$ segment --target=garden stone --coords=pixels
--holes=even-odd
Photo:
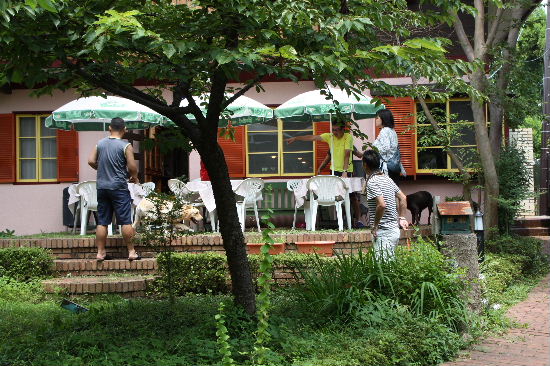
[[[442,253],[455,261],[457,266],[466,269],[465,278],[470,286],[469,299],[469,308],[476,313],[480,313],[483,308],[479,278],[480,271],[479,268],[477,246],[477,235],[473,234],[458,234],[442,235],[443,242],[441,249]]]

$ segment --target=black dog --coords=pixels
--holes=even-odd
[[[431,214],[433,210],[433,197],[429,192],[425,191],[420,191],[406,196],[407,200],[407,207],[410,211],[412,216],[412,225],[420,225],[421,212],[427,207],[429,211],[428,225],[430,222]]]

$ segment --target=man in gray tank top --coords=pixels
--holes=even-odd
[[[100,140],[88,159],[89,166],[97,170],[98,221],[96,231],[96,242],[98,249],[97,260],[101,261],[112,258],[106,254],[107,227],[111,224],[114,212],[118,224],[122,226],[122,235],[128,250],[128,261],[142,259],[136,252],[133,244],[134,230],[132,226],[131,209],[132,200],[128,188],[128,182],[139,183],[137,176],[137,167],[134,157],[134,152],[131,144],[121,139],[126,131],[124,120],[118,117],[112,119],[109,128],[110,136]]]

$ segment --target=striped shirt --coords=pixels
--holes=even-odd
[[[400,190],[393,181],[387,176],[383,174],[376,174],[370,176],[367,182],[366,192],[369,214],[369,222],[370,226],[374,226],[375,215],[376,211],[376,197],[383,196],[386,207],[383,215],[379,222],[378,229],[393,229],[398,227],[398,213],[397,208],[396,195]]]

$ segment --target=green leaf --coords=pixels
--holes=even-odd
[[[58,12],[51,0],[38,0],[38,5],[46,10],[50,12],[56,13]]]
[[[294,47],[290,46],[291,45],[287,45],[282,47],[279,49],[280,56],[286,59],[298,60],[297,59],[299,58],[297,56],[298,54]]]
[[[176,49],[173,44],[163,44],[162,49],[163,47],[163,52],[166,56],[166,57],[170,59],[176,52]]]
[[[217,61],[219,65],[224,65],[234,60],[233,56],[229,51],[223,50],[223,51],[219,53],[215,56],[215,60]]]

